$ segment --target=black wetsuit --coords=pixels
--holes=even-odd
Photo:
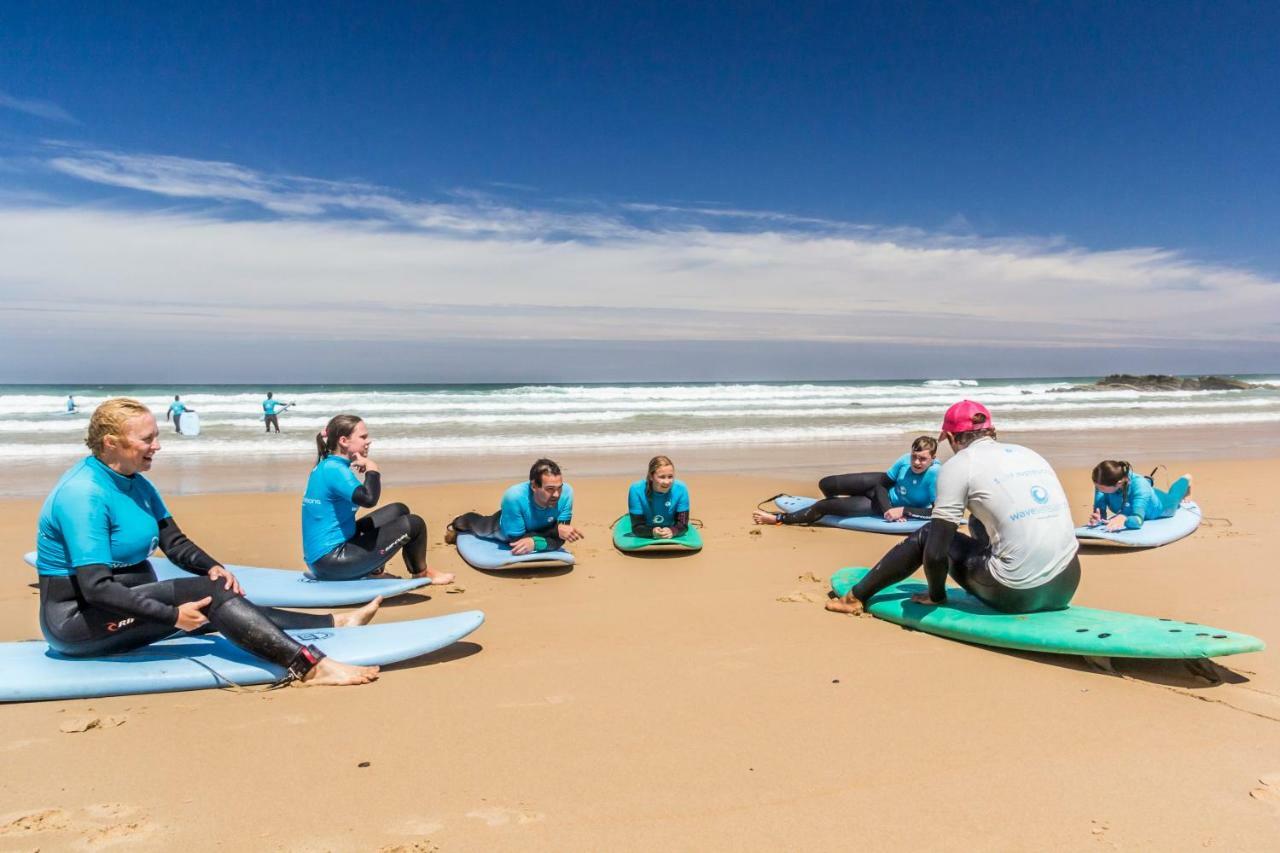
[[[806,525],[815,523],[825,515],[833,515],[843,517],[883,516],[892,506],[888,490],[895,482],[884,472],[867,472],[826,476],[819,481],[819,487],[825,497],[810,506],[795,512],[779,514],[781,523],[791,525]]]
[[[133,650],[177,633],[178,605],[211,597],[211,603],[203,609],[211,627],[254,655],[287,668],[297,659],[302,646],[279,629],[333,627],[333,617],[298,613],[257,606],[225,588],[225,580],[207,578],[208,570],[219,563],[188,539],[170,516],[159,523],[159,545],[172,562],[193,573],[193,577],[158,581],[149,561],[114,569],[102,563],[75,567],[73,575],[40,575],[39,580],[41,602],[40,627],[51,648],[67,656],[98,656]]]
[[[349,580],[361,578],[379,570],[400,550],[407,570],[415,574],[423,574],[427,568],[427,528],[424,520],[402,503],[394,503],[376,510],[356,520],[354,535],[341,545],[309,564],[313,574],[321,580]],[[380,495],[380,479],[374,471],[366,475],[366,483],[355,491],[351,501],[361,507],[375,505]]]
[[[997,610],[1014,613],[1024,613],[1067,608],[1078,586],[1081,575],[1078,557],[1073,557],[1065,569],[1047,583],[1031,588],[1013,588],[1002,583],[992,575],[987,563],[992,553],[988,532],[979,520],[971,515],[967,521],[971,536],[956,532],[956,525],[943,521],[931,521],[893,547],[851,591],[852,595],[864,604],[878,591],[889,585],[906,579],[924,564],[929,567],[926,572],[932,599],[939,602],[945,599],[945,581],[948,574],[965,590]]]

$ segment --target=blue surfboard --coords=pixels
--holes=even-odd
[[[899,522],[890,522],[879,516],[849,517],[825,515],[815,524],[857,531],[901,535],[910,534],[926,524],[928,519],[909,517]],[[796,512],[818,502],[812,498],[783,495],[774,499],[774,503],[785,512]]]
[[[575,558],[571,553],[564,550],[534,552],[522,555],[513,555],[508,543],[481,538],[469,533],[457,533],[456,546],[459,554],[468,564],[477,569],[492,570],[507,568],[548,568],[575,564]]]
[[[364,604],[379,596],[387,598],[429,585],[430,579],[391,579],[369,578],[346,581],[320,581],[303,572],[227,564],[226,568],[236,576],[249,600],[262,606],[295,607],[332,607]],[[193,576],[163,557],[149,557],[159,581]],[[36,566],[36,552],[31,552],[23,556],[28,565]]]
[[[1077,539],[1090,543],[1094,541],[1105,541],[1122,547],[1149,548],[1168,544],[1190,535],[1196,530],[1201,520],[1201,509],[1195,502],[1185,501],[1171,517],[1145,521],[1141,528],[1107,531],[1104,525],[1084,526],[1076,528]]]
[[[274,683],[284,676],[284,669],[250,655],[219,635],[179,636],[128,653],[98,658],[68,658],[51,651],[43,641],[0,643],[0,702],[33,701],[127,695]],[[383,665],[411,659],[445,647],[470,634],[485,621],[482,611],[468,611],[434,618],[354,627],[287,631],[299,642],[315,645],[336,660],[357,665]]]

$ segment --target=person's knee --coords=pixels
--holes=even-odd
[[[411,537],[417,538],[426,536],[427,528],[425,520],[416,514],[409,514],[407,517],[408,527]]]
[[[819,489],[824,495],[829,496],[836,492],[838,487],[837,482],[838,478],[837,475],[829,475],[819,480]]]
[[[406,504],[399,502],[385,505],[384,510],[389,514],[399,516],[408,516],[412,514]]]
[[[210,597],[212,600],[207,610],[212,612],[228,601],[241,597],[234,592],[227,589],[225,579],[201,578],[199,584],[195,587],[198,597],[189,600],[199,600],[199,598]]]

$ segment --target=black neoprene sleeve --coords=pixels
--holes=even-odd
[[[145,618],[165,624],[176,624],[178,617],[178,608],[140,594],[133,589],[115,580],[111,568],[103,563],[75,567],[76,578],[81,592],[88,603],[118,613]]]
[[[351,500],[356,505],[365,508],[371,508],[377,505],[380,495],[381,488],[380,479],[380,473],[376,471],[366,471],[364,483],[353,492]]]
[[[924,553],[924,570],[931,600],[937,604],[946,600],[946,582],[950,567],[949,552],[952,540],[956,533],[958,525],[952,522],[935,519],[930,522],[928,535]]]

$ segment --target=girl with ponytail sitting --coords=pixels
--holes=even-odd
[[[324,430],[316,435],[318,459],[308,479],[301,509],[304,559],[314,575],[321,580],[352,580],[382,572],[386,563],[400,550],[412,578],[428,577],[437,586],[453,582],[453,574],[430,571],[426,560],[427,530],[424,520],[402,503],[390,504],[356,519],[357,507],[372,508],[378,504],[381,492],[380,470],[368,454],[371,444],[366,424],[355,415],[341,414],[332,418]]]
[[[1090,525],[1104,524],[1108,531],[1140,528],[1144,522],[1173,516],[1181,503],[1190,496],[1192,479],[1190,475],[1184,475],[1172,484],[1167,492],[1155,488],[1149,478],[1132,472],[1130,464],[1125,461],[1106,460],[1099,463],[1092,471],[1095,494]]]

